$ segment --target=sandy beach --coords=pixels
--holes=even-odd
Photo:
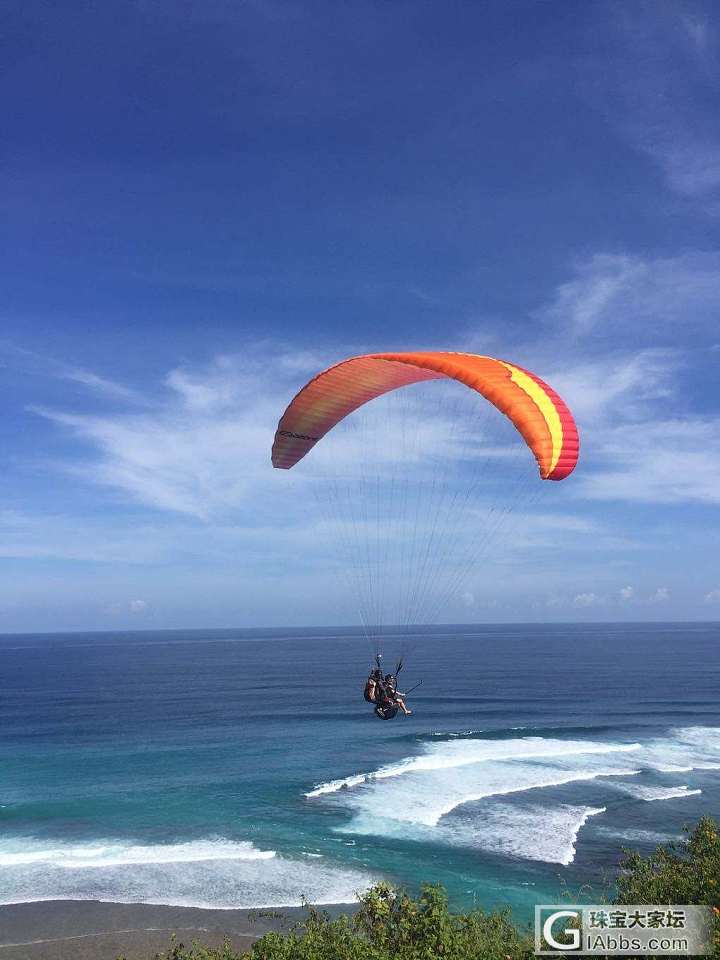
[[[0,906],[0,960],[112,960],[120,955],[129,960],[151,960],[157,952],[167,950],[174,932],[178,941],[188,944],[195,938],[207,945],[219,945],[226,936],[237,950],[247,950],[255,940],[270,930],[286,930],[301,916],[301,909],[291,907],[278,910],[222,910],[140,904],[122,904],[91,901],[47,901]],[[340,911],[342,907],[333,907],[330,911]]]

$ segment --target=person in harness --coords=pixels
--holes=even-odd
[[[397,690],[397,677],[392,674],[387,674],[384,678],[383,684],[385,692],[386,701],[400,709],[406,715],[411,715],[412,711],[407,708],[404,699],[405,694],[403,694]]]
[[[371,672],[366,682],[364,693],[365,700],[370,703],[378,703],[384,694],[383,679],[381,668],[374,668]]]
[[[383,676],[381,659],[382,655],[378,654],[376,659],[377,666],[369,674],[364,689],[364,699],[368,702],[374,704],[374,712],[377,717],[384,720],[389,720],[394,718],[400,710],[406,715],[411,715],[412,711],[407,708],[405,701],[406,694],[400,693],[397,689],[397,674],[402,667],[402,658],[398,663],[395,674],[388,674]],[[413,689],[420,685],[421,680]]]

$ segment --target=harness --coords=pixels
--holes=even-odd
[[[397,675],[403,666],[402,658],[398,663],[394,675],[395,679],[387,683],[383,678],[375,678],[371,673],[365,684],[363,695],[366,702],[374,704],[374,713],[381,720],[391,720],[397,715],[399,707],[396,701],[397,689]],[[375,698],[370,697],[370,688],[373,681],[375,686]],[[381,667],[381,656],[377,655],[378,673]],[[423,682],[421,681],[408,691],[409,693],[416,689]]]

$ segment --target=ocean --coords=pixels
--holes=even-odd
[[[567,890],[594,898],[616,869],[623,845],[646,851],[683,835],[683,827],[705,814],[720,816],[720,624],[642,624],[462,626],[423,628],[405,641],[389,635],[384,644],[387,664],[405,648],[400,688],[424,681],[408,700],[414,715],[380,722],[361,696],[371,657],[370,645],[357,629],[227,630],[1,636],[0,641],[0,904],[65,898],[229,908],[343,902],[381,877],[416,891],[423,880],[446,884],[453,907],[510,905],[524,919],[536,902],[554,902]]]

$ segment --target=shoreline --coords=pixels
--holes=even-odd
[[[196,939],[209,946],[219,946],[226,937],[237,951],[249,950],[253,943],[269,931],[288,931],[305,913],[299,906],[255,908],[211,908],[108,902],[93,900],[45,900],[0,906],[0,960],[112,960],[121,955],[128,960],[152,960],[156,953],[168,951],[173,933],[178,941],[187,944]],[[330,904],[319,907],[333,914],[345,912],[353,904]]]

